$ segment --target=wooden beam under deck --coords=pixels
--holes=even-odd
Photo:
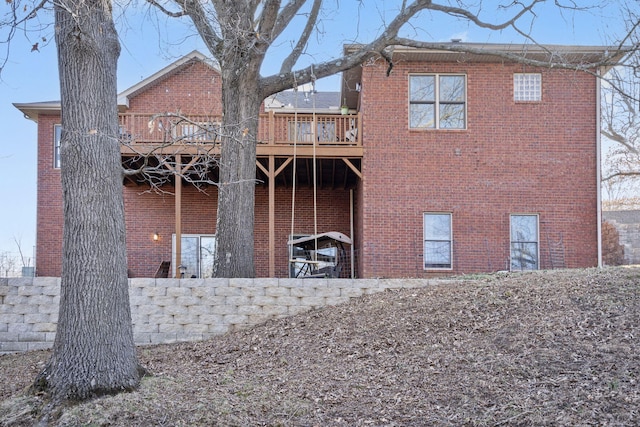
[[[162,146],[158,144],[147,144],[139,143],[134,146],[125,145],[121,147],[121,154],[126,157],[144,156],[146,152],[154,155],[171,156],[180,154],[186,156],[220,156],[220,149],[219,145],[207,144],[179,144],[167,146]],[[333,146],[321,145],[315,147],[315,156],[318,158],[361,158],[363,155],[363,147],[359,146]],[[282,157],[289,157],[294,155],[294,146],[290,145],[262,144],[258,144],[256,148],[256,153],[258,158],[268,158],[269,156]],[[298,145],[295,149],[295,156],[302,158],[309,158],[313,157],[313,146],[309,145]]]

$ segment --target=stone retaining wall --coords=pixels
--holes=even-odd
[[[135,278],[129,280],[130,299],[135,342],[141,345],[205,339],[231,330],[261,323],[269,319],[292,315],[311,309],[345,302],[352,298],[389,289],[422,287],[434,284],[439,280],[417,279],[280,279],[274,278],[252,279],[159,279]],[[60,278],[10,278],[0,279],[0,354],[47,348],[51,348],[55,335],[60,293]]]

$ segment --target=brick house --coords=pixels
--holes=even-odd
[[[344,255],[342,277],[413,277],[506,270],[588,267],[600,264],[599,127],[599,80],[592,74],[554,68],[534,68],[491,55],[401,48],[395,50],[393,71],[388,76],[386,61],[375,61],[342,74],[342,93],[285,92],[265,100],[258,136],[256,178],[255,247],[256,272],[259,277],[286,277],[321,262],[334,265]],[[215,156],[219,151],[221,82],[218,70],[201,53],[193,52],[119,95],[123,162],[132,167],[140,162],[139,153],[154,149],[158,159],[166,159],[191,174],[188,163],[204,151]],[[129,270],[133,277],[152,277],[168,267],[168,275],[178,275],[177,265],[187,266],[186,275],[200,277],[208,274],[215,237],[217,190],[212,184],[197,187],[174,175],[155,192],[141,176],[129,176],[124,182]],[[37,276],[59,276],[61,271],[62,205],[59,167],[60,103],[14,104],[38,125]],[[316,248],[307,264],[308,248],[288,245],[289,239],[335,231],[354,244],[332,241],[334,248]],[[607,48],[572,46],[556,47],[570,62],[589,63],[601,60]],[[474,45],[478,49],[508,52],[527,52],[529,58],[545,60],[545,48],[519,45]],[[216,166],[210,164],[204,174],[215,182]],[[190,121],[155,114],[178,112]],[[163,141],[178,138],[178,144],[159,149]],[[341,113],[343,99],[350,111]]]

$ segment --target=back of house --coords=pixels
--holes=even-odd
[[[450,43],[450,49],[434,50],[395,48],[391,73],[385,60],[372,61],[343,73],[341,93],[319,93],[304,89],[271,96],[263,105],[257,142],[255,234],[255,261],[258,277],[288,277],[329,271],[337,277],[417,277],[510,270],[589,267],[599,265],[599,81],[596,74],[541,66],[551,51],[565,56],[570,63],[597,63],[604,55],[606,47],[540,47],[505,45],[465,45],[471,53],[460,52],[460,43]],[[143,174],[128,176],[123,183],[126,215],[129,270],[132,277],[176,276],[207,277],[211,275],[216,232],[217,162],[204,163],[199,182],[193,179],[195,161],[205,155],[217,160],[223,136],[219,69],[196,51],[123,92],[119,98],[123,165],[133,168],[150,157],[158,168],[171,172],[155,183]],[[15,105],[38,124],[38,155],[37,276],[61,275],[62,206],[59,103],[33,103]],[[287,244],[327,233],[346,237],[326,246],[312,248]],[[508,55],[524,53],[529,65],[508,59]]]

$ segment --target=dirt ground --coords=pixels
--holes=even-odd
[[[100,398],[64,409],[50,425],[65,426],[497,426],[563,425],[568,426],[629,426],[640,424],[640,268],[616,268],[490,275],[456,279],[429,288],[392,291],[362,297],[347,304],[320,309],[221,336],[209,341],[139,348],[142,364],[152,373],[135,392]],[[49,355],[46,351],[0,357],[0,426],[34,424],[41,398],[24,396],[24,391]]]

